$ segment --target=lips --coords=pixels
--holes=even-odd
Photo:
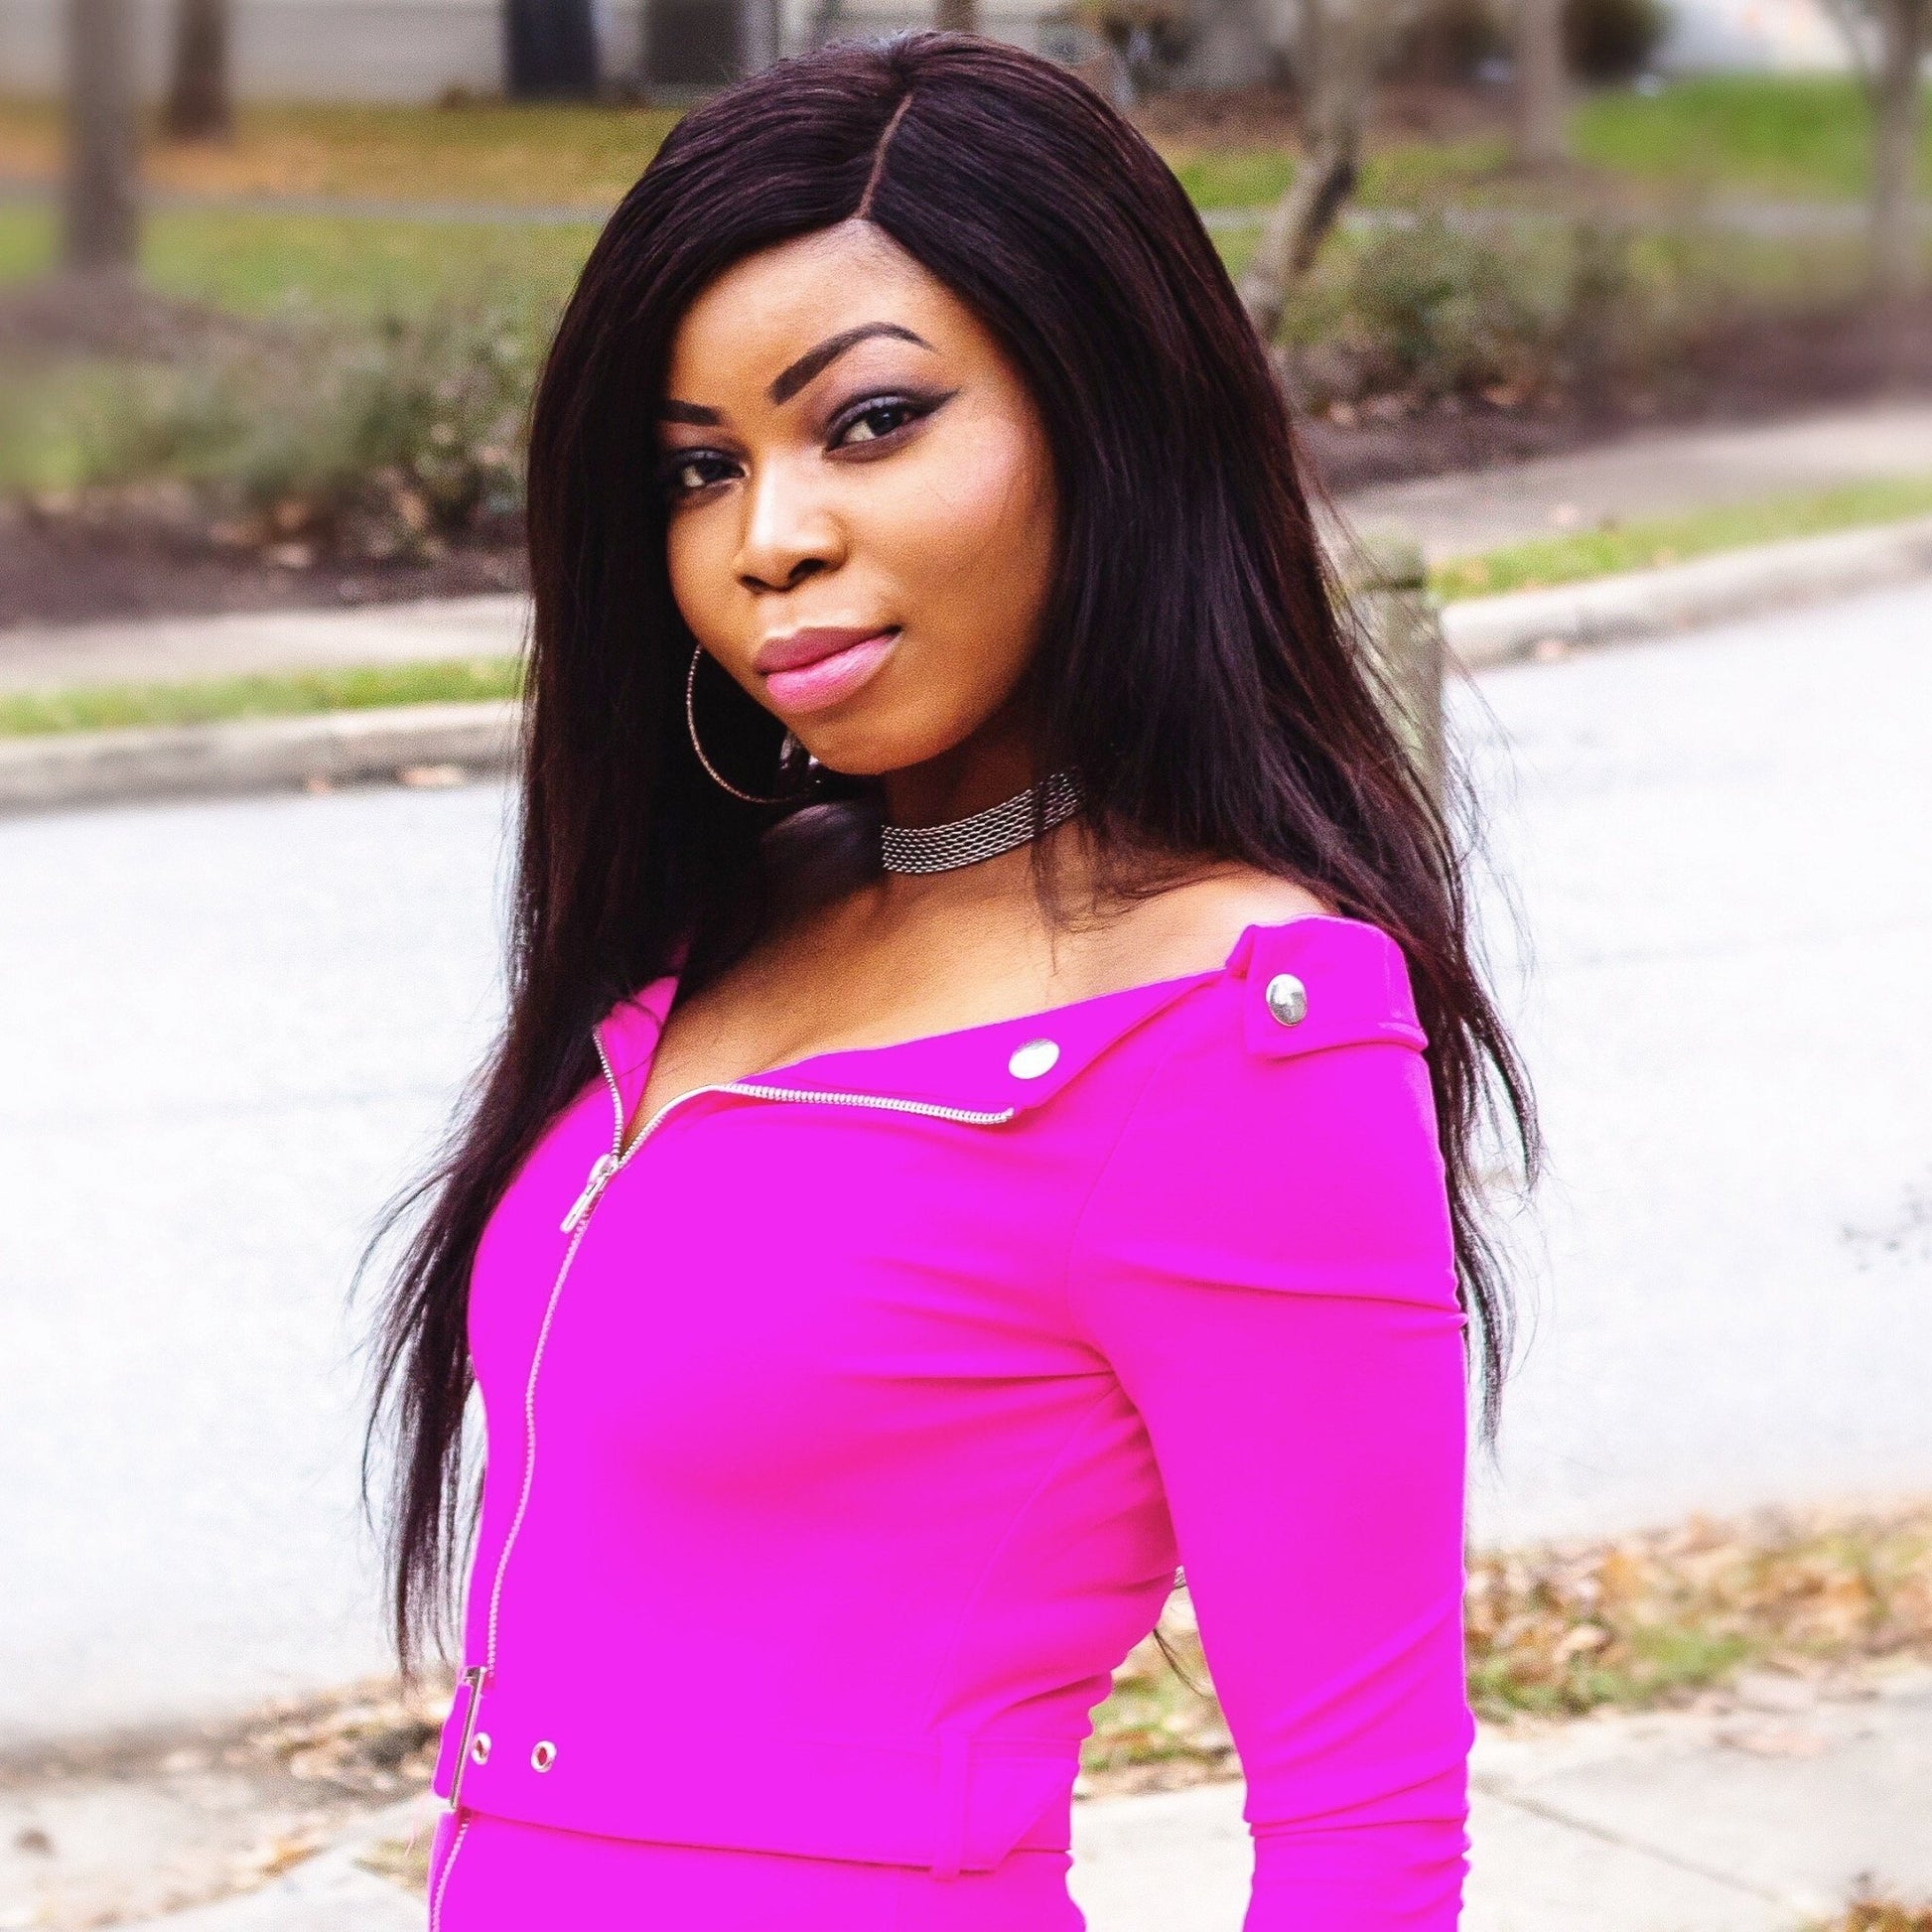
[[[873,629],[820,627],[803,629],[765,640],[754,655],[754,666],[763,677],[774,704],[787,713],[820,709],[846,698],[883,666],[895,647],[899,633],[897,626]]]

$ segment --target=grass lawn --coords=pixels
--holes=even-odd
[[[293,308],[355,319],[422,310],[442,298],[486,297],[503,306],[555,307],[567,293],[597,233],[595,224],[523,226],[465,221],[412,221],[345,216],[200,209],[159,211],[144,224],[143,268],[156,289],[246,314],[270,315]],[[52,210],[16,206],[0,207],[0,283],[22,280],[52,265],[57,244]]]
[[[296,195],[585,207],[592,215],[606,210],[635,179],[676,117],[675,110],[548,104],[483,103],[452,108],[379,105],[262,104],[244,106],[232,145],[149,143],[147,179],[167,190],[216,195]],[[1857,86],[1843,77],[1750,75],[1684,79],[1649,98],[1618,88],[1585,97],[1572,117],[1577,160],[1610,177],[1677,197],[1687,188],[1771,197],[1847,200],[1863,191],[1869,119]],[[1430,144],[1410,138],[1374,143],[1361,194],[1367,205],[1406,205],[1421,199],[1494,197],[1508,148],[1499,136]],[[1170,141],[1161,146],[1201,207],[1256,207],[1277,198],[1292,174],[1292,156],[1280,148]],[[50,102],[0,98],[0,178],[52,180],[59,166],[59,120]],[[1932,108],[1928,103],[1925,146],[1927,191],[1932,191]]]
[[[1852,199],[1866,192],[1870,121],[1863,93],[1850,77],[1729,75],[1683,79],[1648,98],[1623,90],[1599,94],[1581,103],[1571,122],[1576,156],[1582,162],[1630,179],[1681,189],[1688,186],[1776,199]],[[1932,194],[1932,96],[1927,97],[1921,133],[1921,192]]]
[[[233,147],[152,145],[148,177],[163,188],[232,195],[317,195],[586,209],[582,224],[401,219],[296,211],[176,207],[154,211],[145,226],[145,270],[159,289],[254,315],[291,307],[356,319],[483,294],[543,313],[562,299],[594,238],[601,214],[635,177],[675,117],[669,110],[485,104],[466,107],[248,106]],[[1592,169],[1678,204],[1691,191],[1843,199],[1861,190],[1866,119],[1853,83],[1836,79],[1750,76],[1678,81],[1651,99],[1621,90],[1586,98],[1574,116],[1578,157]],[[1410,139],[1384,146],[1369,157],[1360,200],[1368,207],[1499,201],[1518,192],[1500,171],[1507,151],[1497,138],[1427,144]],[[1165,150],[1199,206],[1261,208],[1281,193],[1293,171],[1284,149],[1196,144]],[[51,105],[0,98],[0,178],[51,180],[58,165],[59,123]],[[55,260],[57,220],[52,207],[0,203],[0,284],[28,278]],[[1215,236],[1228,267],[1239,274],[1258,238],[1245,223]],[[1809,279],[1813,249],[1766,242],[1762,252]],[[1926,181],[1932,193],[1932,109],[1928,110]]]
[[[1820,491],[1709,508],[1677,517],[1642,520],[1612,528],[1540,538],[1442,564],[1431,572],[1431,586],[1445,602],[1578,582],[1782,539],[1824,534],[1932,514],[1932,477],[1870,481]]]
[[[549,104],[486,103],[457,108],[394,105],[245,104],[233,144],[148,142],[146,176],[152,185],[179,192],[259,196],[291,195],[495,203],[523,207],[580,206],[601,214],[633,183],[678,115],[672,110]],[[0,178],[52,178],[59,166],[60,124],[51,102],[0,99]]]
[[[191,725],[426,703],[509,698],[521,692],[521,660],[494,657],[363,668],[344,668],[274,676],[249,676],[190,683],[102,685],[42,693],[0,693],[0,737],[18,738],[67,732],[162,725]]]

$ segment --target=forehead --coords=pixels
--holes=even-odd
[[[989,339],[975,316],[940,281],[871,222],[854,220],[759,251],[733,265],[701,291],[681,320],[673,338],[667,371],[667,392],[683,400],[706,401],[703,391],[746,383],[760,385],[815,345],[862,323],[889,322],[908,328],[941,351],[984,350]]]

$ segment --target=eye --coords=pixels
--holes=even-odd
[[[875,396],[842,413],[834,422],[830,439],[832,449],[849,448],[885,441],[930,413],[947,398],[903,395]]]
[[[717,452],[699,449],[678,451],[668,456],[659,471],[660,485],[672,498],[694,494],[732,478],[738,467],[734,460]]]

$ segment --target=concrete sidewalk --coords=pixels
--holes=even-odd
[[[1470,474],[1455,474],[1370,488],[1344,497],[1340,506],[1349,523],[1363,535],[1398,526],[1419,539],[1431,563],[1544,536],[1829,488],[1879,479],[1932,476],[1932,401],[1902,401],[1767,424],[1644,432],[1605,446]]]
[[[1722,1713],[1610,1714],[1566,1724],[1483,1730],[1472,1761],[1471,1875],[1461,1922],[1466,1932],[1789,1932],[1841,1910],[1863,1880],[1909,1902],[1932,1897],[1932,1670],[1916,1667],[1869,1677],[1856,1693],[1827,1695],[1773,1676],[1745,1682]],[[1237,1932],[1247,1903],[1251,1863],[1239,1782],[1075,1804],[1072,1889],[1092,1932]],[[374,1843],[426,1830],[435,1812],[422,1801],[367,1819],[339,1845],[263,1891],[146,1923],[143,1932],[410,1932],[424,1917],[416,1897],[356,1863]]]
[[[1484,1730],[1472,1761],[1471,1873],[1462,1921],[1465,1932],[1787,1932],[1842,1909],[1863,1876],[1906,1899],[1932,1898],[1932,1671],[1873,1682],[1860,1699],[1816,1699],[1776,1680],[1760,1680],[1725,1715],[1611,1715],[1535,1731]],[[1245,1902],[1250,1866],[1239,1785],[1219,1785],[1095,1805],[1076,1813],[1075,1890],[1094,1932],[1236,1932]]]
[[[511,655],[524,647],[528,601],[511,593],[320,611],[224,614],[196,618],[131,620],[72,626],[29,626],[0,630],[0,693],[126,683],[180,683],[239,676]]]
[[[511,770],[519,744],[518,708],[506,701],[468,701],[338,710],[203,724],[0,736],[0,814],[144,799],[387,782],[457,784],[474,775]],[[1444,613],[1443,629],[1450,659],[1467,673],[1525,658],[1548,660],[1576,649],[1668,636],[1706,625],[1811,605],[1932,577],[1932,516],[1909,521],[1717,554],[1674,566],[1453,604]],[[372,640],[388,651],[409,654],[409,611]],[[463,620],[473,637],[497,621],[498,613],[471,611]],[[449,614],[429,606],[427,621],[444,635],[459,629]],[[367,635],[358,627],[332,640],[351,652]]]

